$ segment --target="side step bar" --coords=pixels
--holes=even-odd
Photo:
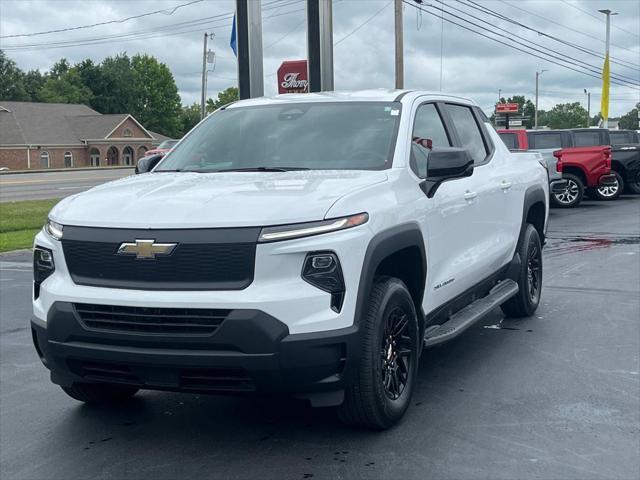
[[[508,279],[501,282],[491,289],[488,295],[475,301],[454,314],[443,324],[430,327],[426,330],[424,338],[424,346],[427,347],[442,343],[452,339],[464,331],[480,319],[487,315],[490,311],[499,306],[518,293],[519,289],[518,285],[514,280]]]

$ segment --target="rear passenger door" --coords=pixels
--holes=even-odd
[[[467,274],[473,280],[477,282],[496,272],[509,261],[512,254],[513,230],[516,200],[512,188],[518,181],[513,175],[513,170],[504,163],[507,158],[494,156],[495,148],[484,125],[482,112],[471,106],[448,103],[443,106],[447,116],[446,121],[450,122],[456,134],[458,146],[465,148],[474,160],[474,170],[463,196],[468,203],[471,214],[471,222],[461,226],[461,233],[469,240],[465,257],[468,261]]]

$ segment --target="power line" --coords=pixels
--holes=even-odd
[[[498,0],[511,7],[549,22],[604,44],[606,42],[600,38],[572,28],[541,15],[535,13],[515,5],[505,0]],[[544,33],[530,27],[525,27],[542,35],[581,50],[589,52],[601,58],[605,58],[602,54],[589,49],[585,47],[578,46],[572,43]],[[611,56],[610,58],[613,63],[630,64],[630,63]],[[624,50],[637,54],[635,51],[623,46],[611,43],[611,45]],[[496,14],[502,19],[515,24],[520,24],[511,19],[500,14]],[[494,11],[484,6],[481,6],[470,0],[466,0],[477,5],[485,10],[495,13]],[[638,69],[638,65],[631,64],[634,69]],[[617,62],[612,61],[617,59]]]
[[[393,3],[393,0],[387,3],[370,17],[365,20],[365,21],[339,40],[334,43],[334,46],[336,46],[354,34],[363,27],[371,21],[390,5]]]
[[[600,77],[583,71],[578,70],[570,66],[523,49],[509,43],[507,43],[478,31],[471,28],[467,27],[448,18],[444,18],[444,20],[459,27],[496,42],[526,54],[557,65],[572,71],[594,78],[600,79]],[[430,11],[424,9],[413,3],[408,0],[403,0],[404,3],[414,8],[421,10],[426,13],[437,18],[441,17]],[[611,83],[623,86],[629,88],[636,88],[631,86],[613,81]]]
[[[562,2],[583,13],[601,22],[605,21],[602,18],[595,15],[590,12],[583,9],[573,4],[568,2],[565,0],[561,0]],[[613,27],[618,29],[619,30],[634,36],[640,38],[640,35],[636,34],[616,25],[613,25]]]
[[[127,21],[161,13],[168,15],[171,15],[179,9],[193,4],[202,2],[204,0],[192,0],[190,2],[178,5],[171,9],[166,9],[158,10],[124,18],[120,19],[97,23],[79,26],[53,30],[21,34],[16,34],[0,36],[0,38],[6,38],[27,37],[78,30],[83,29],[92,28],[99,26],[117,23],[123,23]]]
[[[597,74],[600,73],[600,67],[595,65],[584,62],[578,62],[574,59],[568,59],[565,53],[554,50],[544,45],[528,40],[526,44],[511,37],[514,33],[493,24],[492,27],[505,33],[506,38],[516,43],[538,52],[571,64]],[[640,76],[637,78],[611,72],[612,77],[622,82],[631,83],[640,86],[636,82],[640,81]],[[459,9],[448,4],[448,8],[455,10],[484,23],[488,23],[483,19],[478,17],[464,10]],[[483,25],[479,25],[460,17],[455,17],[483,29]],[[444,2],[440,0],[433,0],[444,6]],[[529,46],[534,45],[543,49],[543,50]],[[555,55],[546,52],[553,52]],[[450,12],[446,12],[453,16]],[[518,36],[519,39],[524,39]]]
[[[596,74],[600,73],[600,67],[581,62],[578,62],[573,59],[568,58],[565,54],[548,48],[544,46],[531,41],[524,42],[520,41],[521,37],[513,38],[513,34],[507,30],[501,28],[494,25],[491,26],[505,33],[497,33],[493,30],[489,29],[482,25],[478,24],[445,10],[448,15],[489,32],[495,35],[499,35],[504,39],[512,42],[551,58],[555,59]],[[628,83],[634,86],[640,86],[635,78],[627,77],[611,73],[612,78],[620,82]],[[484,20],[469,13],[454,7],[449,7],[477,20],[485,24],[489,24]],[[430,6],[430,8],[441,10],[445,3],[440,0],[434,0],[442,5],[440,7]],[[543,49],[530,46],[535,45]]]

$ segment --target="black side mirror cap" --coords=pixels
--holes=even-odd
[[[159,154],[155,154],[157,155],[152,155],[143,157],[139,159],[135,169],[135,174],[147,173],[151,171],[159,162],[163,157],[165,155]]]
[[[442,148],[433,148],[429,154],[427,162],[427,176],[420,186],[428,198],[432,198],[438,188],[444,181],[467,177],[473,175],[474,162],[469,153],[466,149],[455,147],[446,147]]]

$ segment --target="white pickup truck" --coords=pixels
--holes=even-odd
[[[141,165],[142,174],[108,183],[60,201],[34,243],[33,338],[38,354],[51,373],[51,379],[73,398],[89,403],[122,400],[143,389],[195,392],[283,391],[309,400],[313,406],[336,406],[341,418],[354,425],[382,429],[394,425],[409,407],[423,348],[450,340],[499,305],[508,316],[529,316],[538,308],[542,284],[542,250],[548,217],[548,174],[535,154],[520,154],[517,160],[507,149],[478,106],[467,98],[416,91],[376,90],[350,93],[295,94],[241,101],[220,109],[200,123],[162,160]]]

